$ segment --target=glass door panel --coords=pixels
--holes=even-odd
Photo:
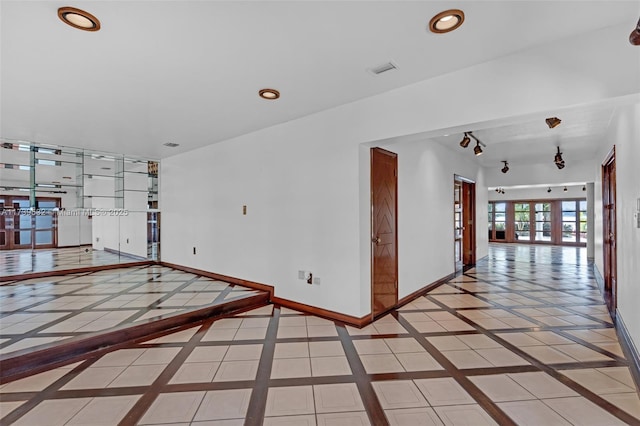
[[[535,203],[535,214],[534,218],[535,222],[535,240],[537,241],[552,242],[552,236],[551,207],[551,203]]]
[[[576,211],[576,201],[562,201],[562,242],[577,242],[577,228],[576,224],[577,220]]]
[[[517,240],[530,241],[530,203],[514,203],[514,219],[515,239]]]
[[[506,240],[506,203],[500,202],[495,204],[495,215],[494,219],[495,229],[495,240]]]

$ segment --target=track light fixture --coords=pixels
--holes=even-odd
[[[506,161],[501,161],[504,163],[504,167],[501,170],[502,173],[506,174],[509,170],[508,162]]]
[[[554,162],[558,169],[563,169],[565,166],[565,162],[562,157],[562,154],[559,147],[557,147],[557,152],[554,157]]]
[[[557,117],[549,117],[551,118],[547,118],[545,121],[550,129],[552,129],[556,127],[561,124],[561,120]]]
[[[632,45],[640,45],[640,20],[639,20],[636,27],[631,33],[629,37],[629,40]]]
[[[547,193],[553,192],[551,191],[553,190],[549,187],[548,186]]]
[[[504,188],[496,188],[495,191],[500,194],[505,194],[505,192]]]
[[[476,141],[476,145],[474,148],[474,152],[477,157],[483,153],[482,147],[486,147],[486,145],[475,136],[473,135],[471,131],[467,132],[464,132],[464,136],[460,143],[460,147],[467,148],[471,142],[471,138],[475,140]]]
[[[583,186],[582,191],[586,191],[586,186]]]
[[[474,148],[474,152],[477,157],[483,153],[482,147],[481,149],[480,143],[481,142],[477,141],[476,146]]]
[[[463,148],[467,148],[470,143],[470,139],[467,132],[464,132],[464,136],[460,143],[460,146]]]
[[[569,189],[565,186],[563,190],[565,192],[569,191],[567,190]]]

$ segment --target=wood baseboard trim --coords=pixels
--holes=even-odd
[[[127,324],[103,331],[75,337],[59,343],[54,342],[37,348],[28,348],[0,356],[0,382],[3,383],[38,373],[54,367],[82,360],[111,351],[135,340],[146,339],[158,333],[164,334],[174,331],[187,324],[192,324],[202,320],[233,315],[269,304],[269,298],[267,292],[247,295],[209,305],[205,307],[175,314],[169,314],[156,318],[150,319],[139,324]]]
[[[456,273],[454,272],[431,283],[413,292],[399,300],[398,304],[396,308],[400,308],[401,307],[432,290],[437,287],[449,281],[455,277]]]
[[[146,261],[134,261],[125,263],[83,267],[57,270],[51,271],[36,272],[5,276],[0,276],[0,283],[10,281],[56,276],[72,274],[94,272],[112,269],[116,269],[129,267],[146,266],[155,264],[155,261],[144,260]]]
[[[593,268],[594,276],[596,283],[599,289],[602,296],[604,297],[604,278],[595,264],[593,264]]]
[[[339,322],[356,327],[361,328],[371,322],[370,313],[362,317],[356,317],[325,309],[286,299],[275,296],[271,298],[272,303],[280,305],[284,307],[312,315]]]
[[[623,351],[629,360],[631,373],[632,373],[636,386],[636,391],[640,393],[640,354],[630,335],[619,311],[616,313],[616,333],[621,344]]]
[[[161,261],[157,264],[167,267],[207,277],[250,288],[263,291],[268,292],[271,300],[273,297],[274,291],[274,287],[270,285],[254,282],[238,278],[215,273],[198,269]]]

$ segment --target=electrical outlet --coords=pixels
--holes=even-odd
[[[302,280],[306,279],[306,276],[305,271],[301,270],[299,270],[298,273],[298,279]]]

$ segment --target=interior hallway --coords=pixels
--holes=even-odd
[[[268,306],[231,318],[199,323],[178,332],[152,338],[120,350],[0,386],[2,425],[228,425],[325,425],[532,424],[614,425],[640,423],[640,399],[627,364],[582,248],[492,244],[489,258],[481,261],[478,266],[364,328],[357,329],[276,306]]]

